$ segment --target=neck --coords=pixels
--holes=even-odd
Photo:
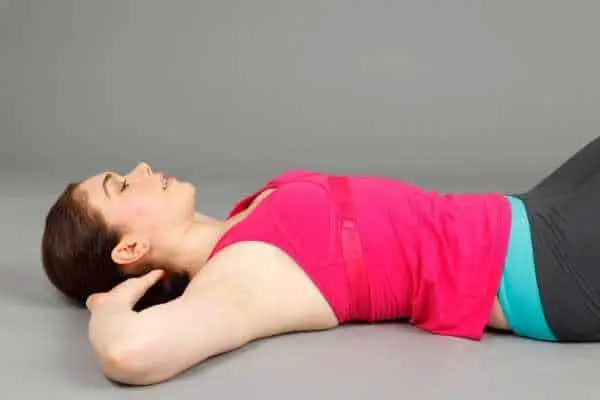
[[[184,229],[183,235],[178,235],[177,251],[169,255],[170,265],[179,266],[179,271],[187,273],[190,277],[194,277],[202,268],[206,263],[210,255],[218,241],[229,226],[228,221],[222,221],[197,213],[196,214],[194,221]]]

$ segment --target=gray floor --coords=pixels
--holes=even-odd
[[[518,398],[537,399],[556,398],[591,399],[597,397],[600,346],[548,344],[491,333],[479,342],[433,336],[404,325],[350,326],[327,332],[288,335],[256,342],[243,349],[211,360],[164,384],[143,388],[125,388],[112,384],[101,375],[86,340],[87,312],[69,305],[49,286],[40,268],[38,247],[43,217],[59,186],[54,182],[28,181],[15,175],[2,177],[4,189],[0,198],[1,236],[6,239],[0,243],[0,315],[2,359],[0,366],[0,386],[3,399],[38,398],[43,395],[51,399],[97,399],[130,398],[163,399],[170,395],[180,400],[201,398],[288,399],[422,399],[475,398],[496,399]],[[255,185],[257,180],[205,183],[199,196],[205,209],[218,216],[224,213],[231,201]]]
[[[600,345],[556,345],[491,334],[480,343],[432,336],[403,325],[355,326],[317,334],[290,335],[257,342],[240,351],[214,359],[165,384],[150,388],[123,388],[110,384],[99,372],[86,340],[87,312],[69,307],[48,284],[40,267],[39,244],[45,212],[65,182],[110,168],[124,173],[141,159],[197,184],[199,210],[222,217],[234,201],[271,175],[288,168],[312,168],[337,172],[387,174],[440,190],[518,191],[528,188],[600,132],[600,54],[597,50],[599,2],[530,0],[444,2],[438,1],[256,0],[252,1],[124,0],[0,0],[0,381],[0,399],[158,398],[195,399],[495,399],[598,398]]]

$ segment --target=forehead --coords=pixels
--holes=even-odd
[[[101,207],[108,199],[105,192],[103,183],[105,179],[108,174],[114,174],[115,176],[119,176],[110,171],[104,171],[100,173],[90,177],[85,180],[80,184],[80,188],[86,195],[89,201],[93,207]],[[107,182],[107,187],[110,187],[111,182]]]

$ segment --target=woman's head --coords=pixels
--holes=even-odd
[[[91,177],[82,182],[69,184],[48,212],[42,242],[42,259],[44,268],[50,280],[61,292],[83,304],[88,296],[94,293],[109,290],[127,277],[139,275],[153,268],[165,268],[169,273],[138,304],[139,308],[170,300],[181,293],[190,279],[186,274],[169,265],[170,254],[175,250],[177,237],[193,223],[195,211],[195,191],[191,184],[153,173],[148,164],[141,163],[125,177],[109,171]]]

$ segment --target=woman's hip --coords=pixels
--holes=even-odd
[[[535,292],[529,287],[530,300],[528,304],[538,301],[544,319],[551,334],[547,340],[570,341],[600,341],[600,211],[600,190],[583,190],[552,198],[525,200],[521,203],[526,211],[530,232],[531,263],[527,269],[537,288],[537,300],[530,296]],[[513,282],[519,281],[515,276]]]

